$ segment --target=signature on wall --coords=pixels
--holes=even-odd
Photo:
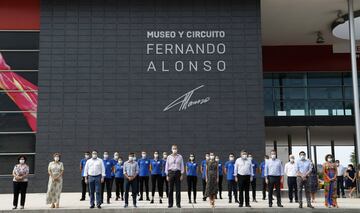
[[[200,99],[195,100],[191,100],[191,98],[195,91],[199,90],[200,89],[206,85],[202,85],[200,86],[199,86],[182,95],[178,98],[172,102],[167,106],[163,109],[163,111],[167,111],[179,105],[178,111],[183,111],[189,108],[190,107],[197,105],[201,105],[206,103],[210,101],[210,97],[208,97]]]

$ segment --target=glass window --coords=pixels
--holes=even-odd
[[[18,162],[17,161],[18,155],[0,155],[0,166],[1,170],[0,171],[0,175],[11,175],[14,167]],[[27,162],[26,162],[29,167],[30,171],[30,175],[34,173],[34,162],[35,156],[33,155],[26,155],[27,159]]]
[[[0,153],[34,153],[35,151],[35,134],[0,134]]]
[[[264,74],[263,77],[264,75],[263,80],[263,86],[266,87],[272,87],[273,85],[273,79],[272,74]]]
[[[306,95],[305,97],[306,92],[305,88],[283,88],[283,99],[305,99]]]
[[[340,111],[344,109],[342,101],[310,101],[309,104],[310,115],[314,116],[333,115],[334,109],[336,112],[340,110]]]
[[[276,115],[274,113],[274,108],[273,101],[271,100],[264,100],[264,106],[265,112],[265,116],[272,116]]]
[[[27,122],[22,112],[16,113],[1,113],[0,111],[0,132],[32,132],[32,131]]]
[[[341,164],[346,167],[348,164],[353,163],[355,166],[355,156],[353,155],[354,151],[355,151],[354,146],[335,146],[335,158],[340,161]]]
[[[342,74],[340,73],[308,73],[308,86],[317,86],[315,87],[322,86],[341,86],[342,84]]]
[[[322,88],[308,88],[309,92],[309,98],[312,99],[342,99],[342,87],[324,87]]]
[[[280,73],[272,75],[274,76],[274,86],[279,87],[279,86],[283,86],[288,87],[286,86],[293,87],[304,87],[305,85],[305,73]]]
[[[276,102],[275,107],[275,114],[278,115],[284,115],[284,112],[286,112],[286,115],[289,116],[302,116],[307,114],[306,111],[306,102],[304,101],[285,101],[283,102]]]

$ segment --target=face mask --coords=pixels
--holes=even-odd
[[[106,154],[103,155],[104,159],[108,159],[108,155]]]
[[[177,149],[172,149],[172,153],[176,154],[177,153]]]
[[[215,159],[215,156],[214,155],[210,155],[210,159],[213,160]]]
[[[276,155],[271,155],[272,160],[273,159],[276,159]]]
[[[219,162],[219,159],[217,158],[214,160],[217,162]]]
[[[166,159],[167,157],[167,155],[163,155],[163,158]]]
[[[332,162],[333,159],[331,158],[326,159],[329,161],[327,162]]]
[[[89,159],[90,156],[89,155],[85,155],[85,159]]]
[[[133,160],[134,161],[136,161],[136,157],[134,155]]]
[[[146,158],[146,154],[142,154],[142,157],[143,159]]]
[[[121,164],[122,164],[122,160],[119,160],[118,163]]]
[[[207,156],[205,158],[206,160],[210,160],[208,159],[211,157]]]
[[[120,157],[117,155],[115,155],[114,158],[116,160]]]
[[[56,161],[59,161],[59,157],[54,157],[55,162]]]
[[[247,155],[242,155],[242,159],[247,159]]]
[[[294,162],[296,160],[292,158],[291,157],[290,162]]]
[[[234,160],[234,157],[229,157],[229,160],[232,161]]]
[[[21,159],[19,161],[20,164],[24,164],[25,162],[25,160]]]
[[[302,154],[300,157],[301,160],[304,160],[305,158],[304,154],[303,156]]]
[[[128,157],[129,161],[133,161],[134,159],[134,157],[130,156]]]
[[[154,158],[156,158],[157,159],[159,155],[158,154],[154,154]]]
[[[248,157],[248,158],[251,162],[252,158],[252,157]]]
[[[97,158],[97,154],[92,154],[92,158],[95,159]]]
[[[193,161],[194,159],[194,157],[192,156],[190,156],[190,160]]]

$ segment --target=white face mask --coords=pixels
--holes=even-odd
[[[114,155],[114,159],[116,160],[120,157],[118,155]]]
[[[122,164],[122,160],[118,160],[118,163],[121,164]]]
[[[192,161],[194,160],[194,157],[192,156],[191,155],[189,159]]]
[[[276,155],[271,155],[272,160],[273,159],[276,159]]]
[[[247,155],[242,155],[242,159],[247,159]]]
[[[97,154],[92,154],[92,158],[95,159],[97,158]]]
[[[232,161],[234,160],[234,157],[229,157],[229,160]]]
[[[252,158],[252,157],[248,157],[248,158],[251,162]]]
[[[301,155],[300,158],[301,160],[305,160],[305,156],[303,155]]]
[[[133,159],[133,161],[136,161],[136,156],[134,156]]]
[[[217,162],[219,162],[219,159],[217,158],[214,160]]]
[[[205,159],[208,160],[211,158],[208,156],[206,156]]]
[[[210,159],[213,160],[215,159],[215,156],[214,155],[210,155]]]
[[[108,155],[106,154],[103,155],[104,159],[108,159]]]
[[[177,154],[177,149],[172,149],[172,153],[175,154]]]
[[[143,159],[146,158],[146,154],[144,153],[142,153],[142,157]]]
[[[134,159],[134,157],[130,156],[128,157],[129,161],[133,161]]]
[[[166,159],[167,157],[167,155],[163,155],[163,158]]]
[[[59,161],[59,157],[55,156],[57,157],[54,157],[54,161]]]
[[[24,164],[25,162],[25,160],[24,159],[20,159],[19,162],[20,164]]]
[[[331,158],[326,159],[329,161],[327,162],[332,162],[334,160]]]
[[[290,158],[290,162],[294,162],[295,160],[296,159]]]
[[[84,159],[89,159],[90,156],[88,155],[83,156],[86,158]]]
[[[154,158],[158,159],[157,158],[160,156],[158,154],[154,154]]]

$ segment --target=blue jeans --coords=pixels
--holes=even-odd
[[[101,175],[97,175],[99,176],[88,176],[88,180],[90,195],[90,205],[93,206],[95,205],[95,192],[96,194],[96,203],[97,205],[101,205],[101,192],[100,194],[101,188]]]

